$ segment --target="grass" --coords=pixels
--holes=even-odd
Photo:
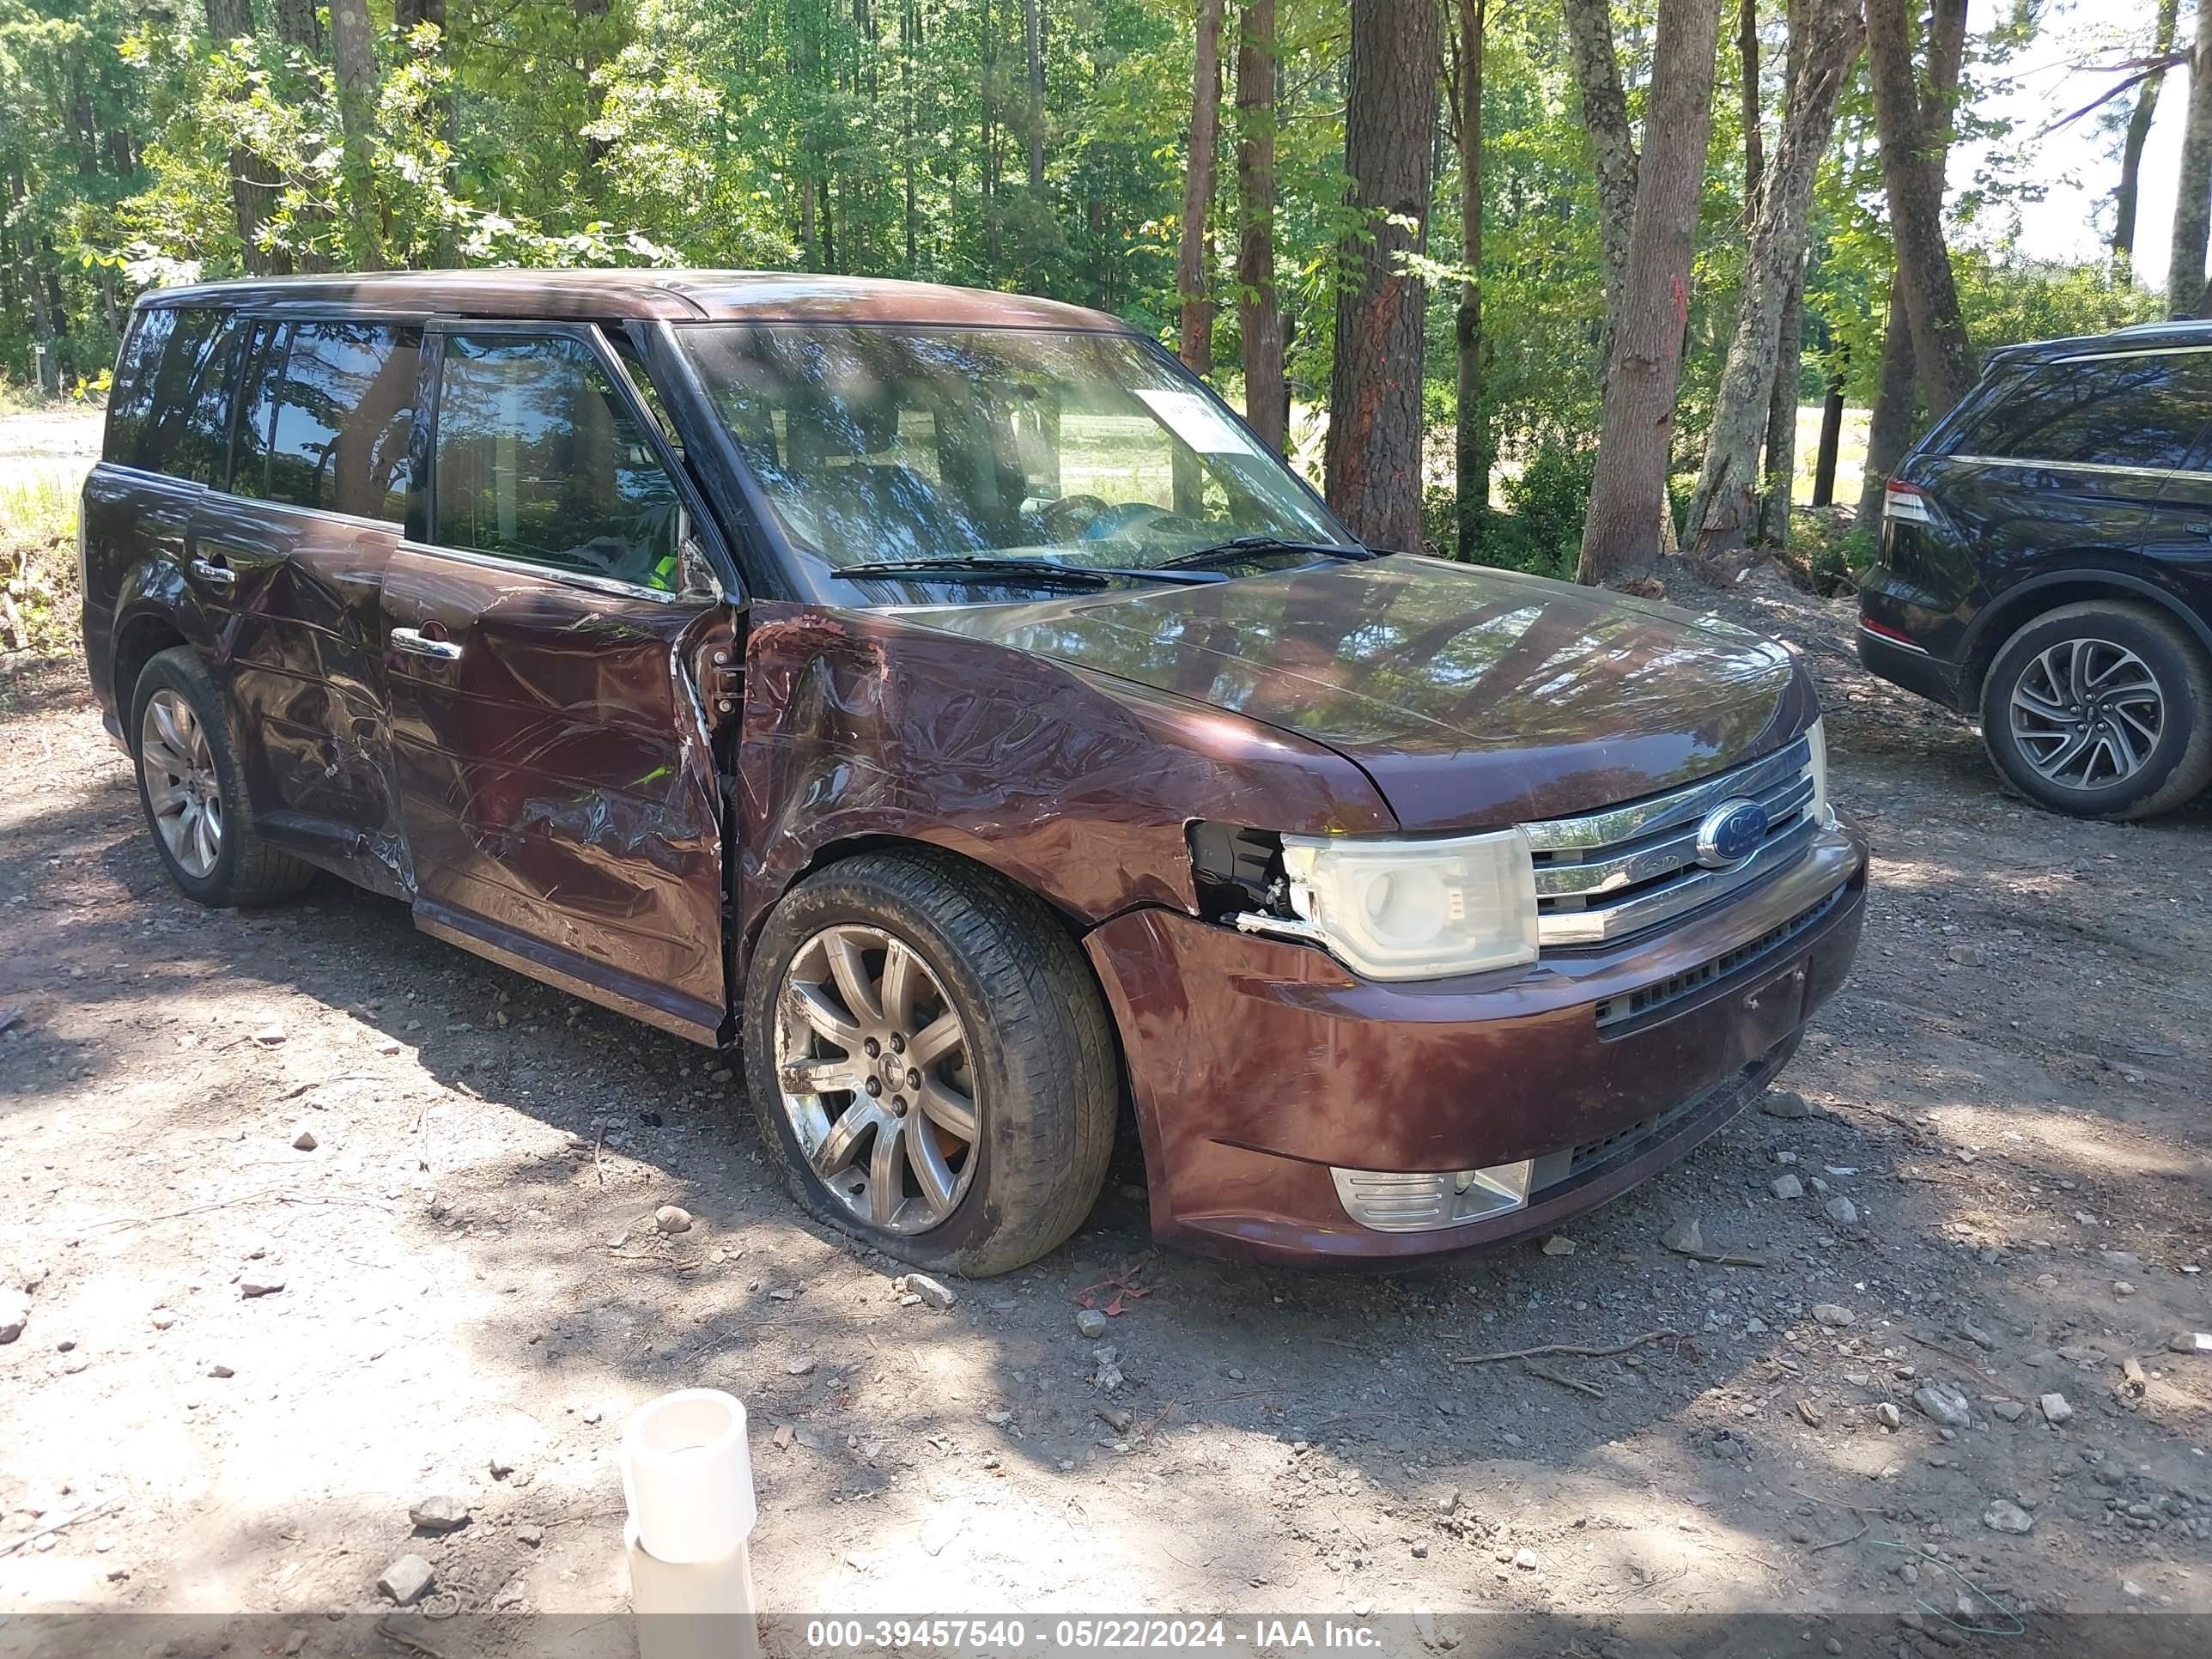
[[[80,595],[76,547],[78,507],[74,479],[41,470],[0,482],[0,660],[14,664],[22,657],[45,658],[72,648],[76,641]]]

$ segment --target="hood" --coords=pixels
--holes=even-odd
[[[1569,815],[1638,798],[1720,771],[1778,748],[1812,722],[1818,708],[1812,685],[1780,645],[1734,624],[1617,594],[1494,569],[1403,555],[1201,585],[1152,586],[1018,605],[921,608],[906,618],[1219,708],[1329,746],[1364,769],[1407,830],[1474,828]]]

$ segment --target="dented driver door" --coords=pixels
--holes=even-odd
[[[442,337],[428,490],[387,571],[383,603],[392,742],[421,928],[695,1041],[726,1036],[723,799],[701,677],[735,659],[741,614],[708,568],[689,489],[674,483],[674,460],[589,331],[469,329]]]

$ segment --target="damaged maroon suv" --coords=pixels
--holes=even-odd
[[[1173,1243],[1280,1261],[1405,1261],[1547,1228],[1681,1157],[1766,1085],[1847,969],[1862,927],[1866,853],[1828,805],[1815,692],[1785,651],[1736,627],[1607,593],[1362,547],[1237,416],[1154,343],[1105,315],[1008,296],[886,283],[702,272],[473,273],[221,284],[154,294],[136,309],[82,515],[87,656],[111,728],[134,757],[154,846],[179,889],[210,906],[273,903],[326,870],[407,903],[422,931],[704,1045],[736,1048],[769,1153],[814,1212],[906,1260],[981,1275],[1036,1259],[1084,1220],[1125,1121],[1142,1143],[1155,1232]]]

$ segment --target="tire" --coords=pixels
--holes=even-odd
[[[2212,784],[2212,665],[2197,643],[2174,620],[2150,605],[2102,600],[2063,606],[2034,618],[2004,642],[1984,679],[1980,701],[1984,743],[1999,772],[2019,791],[2053,811],[2092,819],[2131,821],[2180,807]],[[2068,724],[2077,713],[2088,718],[2086,728]]]
[[[143,669],[132,695],[129,727],[143,810],[155,848],[171,879],[188,898],[213,908],[269,905],[295,896],[313,878],[313,867],[260,838],[239,758],[240,747],[226,703],[193,648],[182,645],[155,654]],[[213,826],[212,836],[200,832],[203,823]]]
[[[801,1205],[817,1218],[904,1261],[963,1276],[983,1278],[1031,1263],[1067,1238],[1087,1216],[1102,1187],[1116,1127],[1120,1078],[1108,1015],[1082,956],[1041,902],[993,874],[940,852],[866,853],[831,866],[794,886],[769,916],[754,954],[746,989],[743,1040],[747,1083],[769,1157]],[[945,1046],[945,1018],[958,1021],[958,1045]],[[903,950],[902,980],[892,989],[894,951]]]

